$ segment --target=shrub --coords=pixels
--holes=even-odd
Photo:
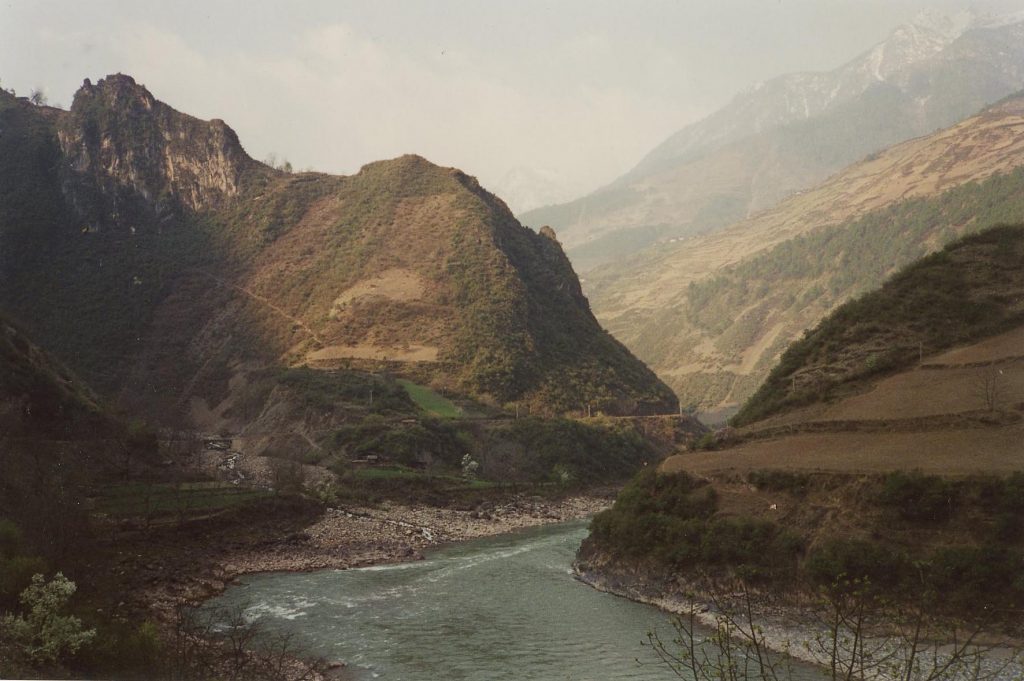
[[[1023,556],[1018,552],[992,544],[981,546],[956,546],[939,549],[930,558],[924,566],[924,576],[931,593],[938,595],[935,606],[943,608],[983,616],[987,613],[1004,612],[1019,608],[1024,602],[1024,582],[1021,578],[1020,567]]]
[[[731,566],[748,578],[792,575],[803,546],[802,540],[795,534],[781,528],[773,522],[744,518],[728,518],[716,520],[706,525],[703,535],[701,549],[701,558],[704,563]]]
[[[796,496],[803,496],[807,493],[810,483],[810,475],[776,470],[750,471],[747,477],[748,482],[760,490],[780,492],[788,492]]]
[[[924,475],[918,472],[893,472],[884,477],[882,490],[879,496],[879,502],[896,510],[902,518],[914,522],[943,522],[951,516],[956,507],[958,496],[956,485],[938,476]]]

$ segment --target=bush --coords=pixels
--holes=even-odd
[[[161,678],[160,672],[165,663],[165,650],[155,623],[146,621],[138,625],[120,622],[104,622],[97,627],[97,635],[93,644],[80,650],[74,659],[74,669],[87,672],[89,676],[123,678]]]
[[[844,588],[857,583],[866,583],[878,588],[899,589],[908,577],[911,566],[909,560],[887,548],[871,541],[851,539],[835,539],[813,548],[806,559],[804,570],[813,583],[823,586]]]
[[[958,492],[955,484],[938,476],[924,475],[918,472],[893,472],[884,477],[882,490],[879,496],[879,503],[895,509],[903,519],[914,522],[935,523],[946,521],[951,516],[956,507],[958,499]]]
[[[807,493],[811,480],[809,475],[776,470],[765,470],[759,471],[755,470],[750,472],[747,477],[748,482],[760,490],[780,492],[789,492],[795,496],[802,497]]]
[[[731,566],[748,579],[773,576],[777,577],[792,576],[795,570],[797,559],[803,548],[803,542],[797,535],[781,528],[773,522],[744,518],[729,518],[714,521],[706,526],[702,539],[701,558],[703,563]]]
[[[646,468],[624,488],[612,508],[595,516],[591,526],[592,538],[600,548],[619,556],[635,559],[648,559],[672,568],[681,568],[713,565],[730,567],[750,578],[793,574],[803,541],[796,535],[768,521],[738,518],[713,518],[717,504],[717,494],[708,483],[685,474],[661,474]]]
[[[490,434],[494,441],[511,445],[523,453],[515,472],[521,479],[533,482],[541,482],[564,478],[567,473],[570,480],[583,484],[621,480],[631,475],[647,461],[655,459],[656,455],[651,446],[635,429],[608,420],[590,419],[585,422],[568,419],[544,419],[531,417],[516,420]],[[493,446],[495,442],[487,442],[484,447]],[[486,469],[488,463],[482,460]]]
[[[957,611],[977,614],[1003,612],[1021,607],[1024,602],[1024,581],[1021,577],[1020,567],[1023,556],[1019,553],[996,545],[962,546],[946,547],[935,552],[924,567],[926,581],[932,593],[937,595],[936,606]]]

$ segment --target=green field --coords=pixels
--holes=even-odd
[[[171,513],[186,514],[220,510],[240,505],[253,500],[270,496],[270,492],[243,488],[218,482],[195,482],[191,483],[130,483],[106,487],[99,491],[94,501],[94,511],[112,516],[123,517],[151,516]]]
[[[463,412],[458,406],[429,388],[425,387],[404,379],[398,379],[398,383],[402,385],[415,403],[424,411],[435,416],[446,418],[453,418],[462,416]]]

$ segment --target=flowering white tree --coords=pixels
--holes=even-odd
[[[462,473],[465,478],[475,478],[480,465],[477,461],[472,459],[471,455],[467,452],[462,459],[461,463]]]
[[[79,648],[92,640],[96,634],[95,629],[84,629],[81,620],[75,616],[59,614],[76,590],[76,584],[59,572],[48,583],[41,574],[34,574],[30,585],[21,594],[20,599],[26,614],[8,614],[0,617],[0,658],[11,663],[39,667],[57,664],[65,654],[74,654]]]

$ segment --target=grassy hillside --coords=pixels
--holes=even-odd
[[[848,385],[869,376],[913,365],[921,356],[959,344],[984,338],[1024,323],[1024,226],[1000,226],[960,240],[897,273],[879,289],[841,306],[789,348],[765,381],[734,419],[736,424],[747,424],[792,406],[827,399]]]
[[[296,367],[386,373],[502,408],[516,406],[533,413],[674,411],[673,393],[596,323],[567,259],[552,234],[538,235],[517,223],[503,203],[464,174],[412,156],[371,164],[352,177],[282,173],[252,161],[223,121],[200,121],[173,110],[126,76],[113,76],[82,88],[69,112],[40,108],[2,94],[0,121],[6,131],[0,143],[0,258],[0,304],[48,348],[100,390],[163,421],[239,429],[239,404],[256,384],[266,385],[267,368]]]

